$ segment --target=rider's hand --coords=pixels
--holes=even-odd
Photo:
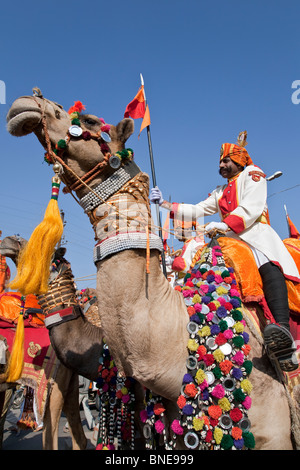
[[[156,187],[151,189],[150,194],[150,198],[149,198],[151,203],[158,203],[160,206],[163,202],[163,198],[162,193],[158,187],[156,185]]]
[[[208,233],[214,230],[218,230],[224,232],[226,232],[229,228],[227,224],[223,222],[210,222],[205,228],[205,232]]]

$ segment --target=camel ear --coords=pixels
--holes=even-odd
[[[134,122],[132,119],[128,118],[124,118],[123,120],[118,123],[116,127],[117,135],[118,140],[124,143],[127,141],[129,137],[133,134],[134,130]]]

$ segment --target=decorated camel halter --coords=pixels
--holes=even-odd
[[[75,183],[71,185],[67,184],[64,192],[68,192],[77,190],[88,183],[98,174],[105,170],[108,166],[115,170],[119,169],[123,162],[132,160],[134,155],[133,150],[129,148],[117,152],[113,155],[108,145],[111,141],[110,134],[110,125],[105,123],[104,119],[100,118],[102,125],[100,129],[97,133],[82,130],[79,115],[85,108],[81,101],[76,101],[72,107],[68,111],[71,121],[71,125],[68,130],[67,134],[64,139],[60,139],[57,143],[54,150],[52,150],[48,132],[46,119],[44,109],[36,99],[37,104],[41,110],[42,114],[42,123],[45,134],[47,149],[44,159],[49,164],[53,164],[57,162],[70,171],[76,179]],[[80,139],[87,141],[93,139],[99,142],[100,148],[104,156],[104,160],[100,162],[92,169],[81,178],[77,175],[67,166],[62,157],[63,153],[66,151],[71,138]]]
[[[128,210],[119,210],[118,203],[119,193],[127,193],[127,197],[133,196],[136,202],[144,204],[148,215],[148,221],[139,220],[140,227],[143,227],[144,233],[130,234],[118,234],[115,240],[106,240],[102,248],[98,243],[94,251],[94,259],[95,263],[107,256],[123,249],[136,248],[145,248],[147,256],[147,272],[149,272],[149,261],[150,249],[157,249],[162,252],[162,243],[158,236],[151,233],[151,212],[147,193],[145,192],[144,175],[132,160],[134,155],[132,149],[124,149],[112,155],[108,144],[110,140],[109,132],[111,127],[102,120],[103,125],[97,134],[82,131],[79,118],[79,114],[84,108],[81,102],[75,102],[74,107],[70,108],[71,125],[65,138],[58,141],[53,151],[48,133],[46,117],[44,110],[40,103],[36,100],[37,104],[41,110],[42,114],[41,120],[46,140],[46,151],[45,159],[49,164],[53,163],[53,169],[56,174],[55,181],[57,192],[60,184],[60,176],[64,169],[71,173],[75,180],[72,185],[65,182],[64,192],[70,192],[74,198],[72,191],[77,190],[82,187],[88,188],[89,193],[78,202],[87,213],[95,229],[95,225],[99,219],[93,211],[101,204],[106,204],[109,208],[113,205],[119,219],[125,219],[127,224],[132,222],[136,219],[131,217]],[[71,138],[81,138],[87,141],[91,139],[98,139],[104,159],[81,178],[65,163],[62,157],[67,148]],[[109,167],[115,170],[113,174],[107,178],[95,188],[91,188],[89,184],[95,177]]]

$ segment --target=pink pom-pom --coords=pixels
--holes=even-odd
[[[242,403],[243,405],[246,409],[250,409],[252,404],[252,399],[248,396],[247,395],[245,399]]]
[[[205,284],[204,284],[200,286],[200,290],[204,293],[207,293],[209,289],[209,286]]]
[[[185,290],[182,292],[182,293],[184,297],[188,297],[193,295],[193,291],[189,289]]]
[[[147,411],[145,410],[141,410],[140,414],[140,418],[143,423],[145,423],[147,419],[148,415],[147,416]]]
[[[239,351],[233,356],[232,360],[233,362],[239,365],[242,365],[244,361],[244,354],[240,351]]]
[[[208,383],[207,380],[204,380],[199,386],[200,390],[202,391],[208,387]]]
[[[231,339],[233,337],[233,333],[232,330],[228,330],[230,329],[226,330],[225,329],[224,333],[223,333],[226,339]]]
[[[230,295],[233,296],[239,297],[239,292],[235,289],[230,289]]]
[[[159,420],[155,422],[155,427],[156,431],[160,434],[162,433],[165,427],[163,422],[160,420]]]
[[[219,384],[215,386],[211,393],[213,396],[219,399],[223,398],[225,395],[225,391],[222,385],[220,384]]]
[[[121,399],[123,403],[128,403],[130,399],[130,398],[129,394],[125,394],[127,395],[123,395]]]
[[[110,130],[110,125],[106,124],[102,126],[101,129],[102,132],[107,132],[107,134]]]
[[[171,428],[175,434],[179,435],[183,435],[183,429],[180,424],[178,420],[175,419],[172,423],[171,426]]]
[[[215,276],[215,281],[217,284],[221,284],[223,281],[223,279],[221,275],[217,274]]]

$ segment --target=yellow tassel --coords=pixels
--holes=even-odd
[[[9,361],[7,371],[7,375],[6,382],[16,382],[21,376],[23,370],[24,362],[24,325],[23,310],[19,316],[11,355]],[[26,302],[21,300],[23,302],[23,309]]]
[[[25,295],[32,294],[39,295],[48,292],[48,281],[50,273],[50,266],[54,250],[56,245],[61,239],[63,232],[63,224],[57,201],[60,180],[56,175],[52,180],[52,195],[45,213],[43,221],[36,227],[24,249],[20,255],[18,262],[17,273],[16,277],[10,284],[10,288],[18,291]]]

